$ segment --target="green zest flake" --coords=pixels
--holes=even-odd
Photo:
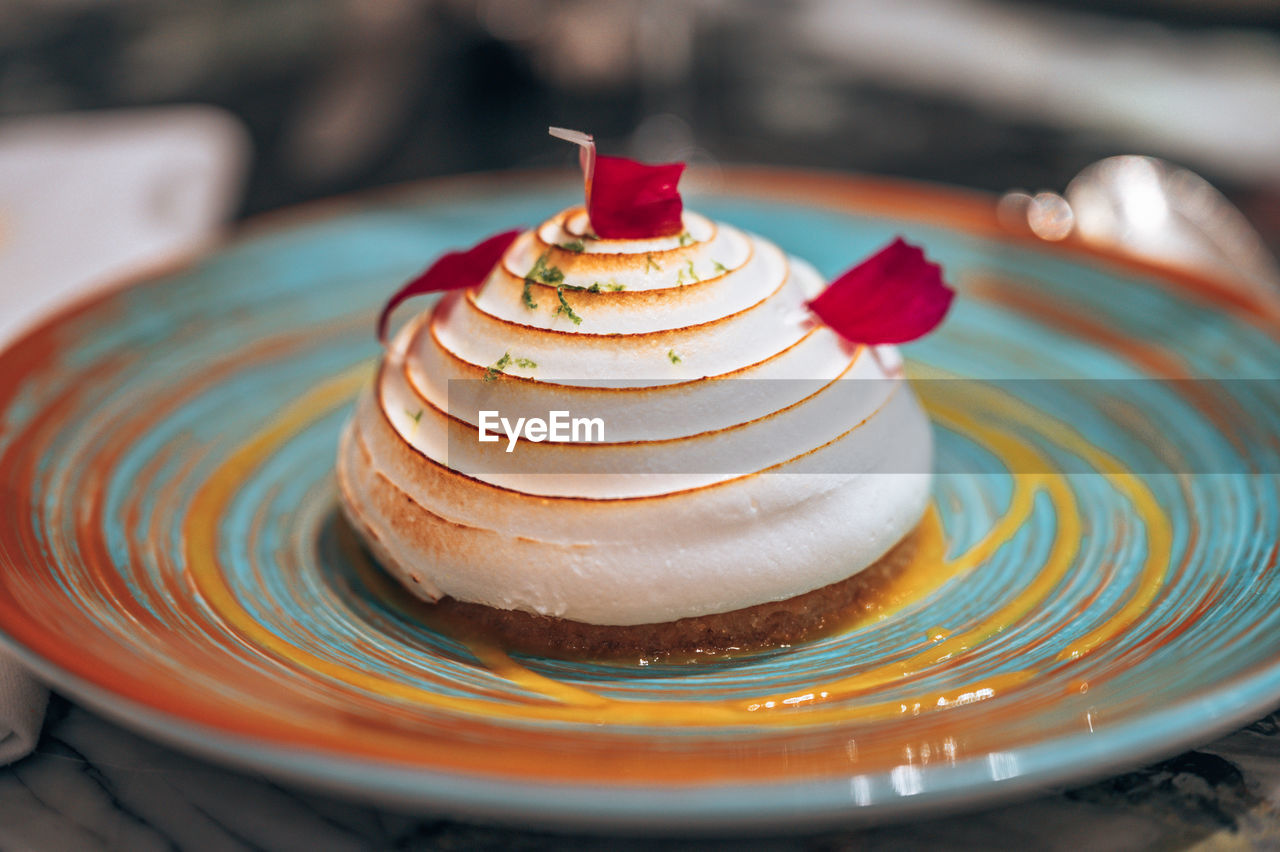
[[[715,270],[720,273],[727,273],[728,269],[721,262],[713,260],[712,262]]]
[[[419,409],[416,413],[412,413],[407,409],[405,409],[405,414],[414,421],[415,425],[419,424],[424,411],[423,409]]]
[[[557,294],[560,303],[555,312],[557,315],[562,314],[566,315],[576,325],[581,324],[582,318],[576,314],[565,298],[563,291],[564,287],[561,285],[557,287]]]
[[[534,369],[537,367],[537,363],[527,358],[519,357],[514,359],[515,366],[525,369]]]
[[[616,280],[611,280],[602,284],[600,281],[595,281],[589,286],[576,285],[564,283],[558,286],[564,290],[597,293],[601,293],[604,289],[615,293],[626,289],[625,285],[617,283]]]
[[[692,235],[687,231],[683,231],[679,236],[679,245],[683,247],[692,241]]]
[[[679,270],[676,282],[679,285],[700,281],[700,278],[695,269],[693,260],[689,260],[685,266]]]
[[[559,285],[564,279],[563,272],[556,266],[547,266],[546,262],[549,252],[545,252],[538,257],[533,266],[525,277],[522,295],[522,301],[526,308],[532,310],[537,308],[537,304],[533,301],[530,288],[532,283],[540,283],[552,285]]]
[[[550,252],[544,252],[537,260],[526,277],[540,283],[551,285],[560,284],[564,279],[563,272],[557,267],[545,264]]]
[[[509,351],[505,353],[492,365],[487,368],[483,377],[483,381],[488,382],[494,381],[512,361]]]
[[[661,271],[662,267],[655,261],[652,254],[646,254],[646,272],[653,270]]]
[[[566,251],[577,253],[582,253],[585,249],[584,243],[580,240],[575,240],[565,244],[559,244],[558,247]]]
[[[681,356],[674,351],[674,349],[670,349],[667,354],[668,357],[672,364],[676,364],[681,362],[682,360]]]

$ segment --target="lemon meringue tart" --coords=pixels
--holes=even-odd
[[[384,569],[415,595],[519,648],[574,654],[673,654],[786,644],[799,640],[854,605],[864,586],[850,580],[869,569],[886,570],[908,553],[929,500],[932,446],[929,422],[901,371],[897,349],[862,329],[853,340],[820,307],[854,303],[852,323],[868,327],[866,289],[912,275],[885,252],[919,252],[899,242],[829,285],[812,266],[761,237],[682,209],[660,211],[667,222],[617,229],[602,205],[611,186],[600,161],[586,163],[589,205],[560,212],[530,231],[509,232],[442,259],[391,301],[434,289],[445,294],[391,336],[371,387],[361,397],[341,440],[337,468],[342,508],[352,527]],[[630,214],[654,197],[646,197],[612,202]],[[883,327],[904,323],[897,307],[876,321]],[[946,306],[915,328],[936,325]],[[893,302],[921,302],[911,293]]]

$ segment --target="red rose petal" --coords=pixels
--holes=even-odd
[[[452,251],[441,256],[422,273],[407,283],[390,298],[380,313],[377,328],[379,341],[385,345],[387,328],[391,313],[403,302],[416,295],[476,286],[482,283],[498,262],[505,251],[520,234],[521,230],[515,229],[492,236],[465,251]]]
[[[683,232],[682,201],[677,185],[686,165],[682,163],[647,165],[626,158],[598,156],[588,201],[588,215],[593,229],[598,236],[609,239],[643,239],[674,235]]]
[[[923,250],[898,239],[832,281],[825,290],[809,303],[809,307],[824,323],[851,342],[876,345],[902,343],[916,339],[933,330],[944,318],[955,294],[943,281],[940,266],[926,261]]]
[[[582,148],[580,162],[583,170],[588,216],[596,236],[608,239],[646,239],[679,234],[683,231],[683,205],[677,186],[685,168],[685,163],[649,165],[625,158],[596,156],[593,137],[582,132],[553,127],[548,129],[552,136],[573,142]]]

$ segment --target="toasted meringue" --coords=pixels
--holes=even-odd
[[[896,349],[853,345],[811,319],[804,305],[825,286],[817,270],[764,239],[686,210],[683,235],[647,240],[594,239],[584,210],[566,210],[515,240],[480,289],[450,292],[398,331],[342,438],[337,471],[345,514],[386,569],[415,594],[600,626],[663,624],[783,601],[844,580],[873,564],[916,528],[928,504],[932,451],[929,423],[904,377]],[[556,409],[591,413],[608,425],[601,440],[524,442],[512,453],[505,442],[480,443],[476,436],[484,409],[514,418],[539,416]],[[537,267],[558,275],[528,280]]]

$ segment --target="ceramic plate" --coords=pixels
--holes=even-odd
[[[722,191],[693,198],[692,207],[769,237],[831,275],[901,233],[941,261],[962,294],[942,331],[906,350],[937,436],[935,555],[884,592],[882,609],[838,634],[790,648],[690,665],[555,661],[477,647],[434,629],[355,546],[337,512],[332,467],[339,430],[378,353],[372,325],[379,302],[435,254],[513,225],[535,223],[574,200],[572,177],[451,180],[380,201],[329,206],[307,217],[274,217],[208,256],[78,305],[33,330],[0,357],[0,626],[7,646],[61,691],[151,735],[228,763],[421,811],[583,827],[772,827],[881,819],[983,802],[1105,773],[1206,741],[1280,703],[1280,576],[1276,575],[1278,406],[1269,378],[1280,375],[1276,314],[1202,282],[1066,244],[1051,245],[1000,230],[990,199],[936,189],[804,173],[728,171]]]

